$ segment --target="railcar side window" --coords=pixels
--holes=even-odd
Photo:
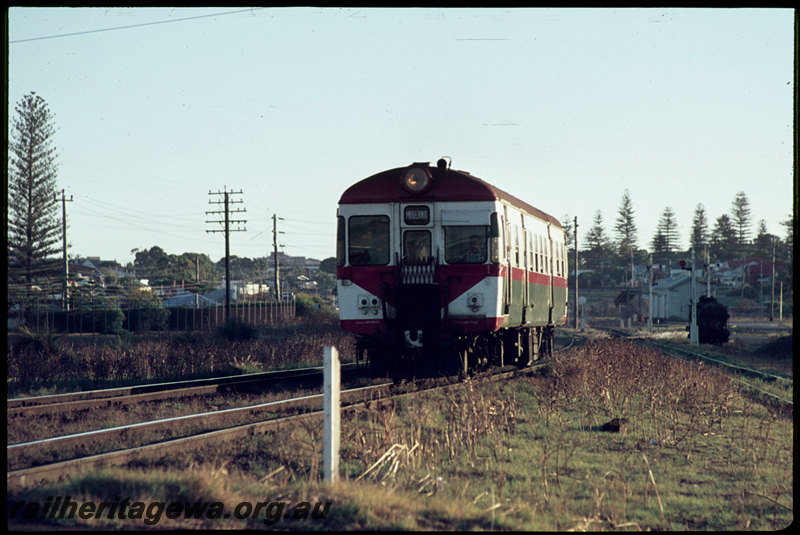
[[[429,231],[405,231],[403,238],[403,252],[404,258],[412,262],[421,262],[427,260],[431,255],[431,235]]]
[[[528,232],[528,238],[527,247],[526,251],[527,253],[526,257],[528,261],[528,269],[532,271],[534,267],[533,258],[533,232]]]
[[[487,259],[487,241],[489,226],[445,226],[445,259],[448,264],[476,264],[485,263]]]
[[[389,216],[378,215],[380,216],[350,216],[348,230],[349,238],[348,257],[351,265],[388,265],[390,256],[389,251]]]
[[[336,263],[338,267],[344,266],[345,262],[345,231],[344,218],[341,216],[337,216],[337,227],[336,250]]]
[[[556,259],[555,262],[555,266],[556,276],[561,277],[562,275],[562,253],[561,249],[560,244],[556,243],[554,245],[554,250]]]
[[[489,232],[490,242],[490,246],[491,262],[496,263],[500,263],[501,258],[500,237],[500,228],[501,228],[498,215],[495,211],[490,216],[490,228]]]
[[[544,242],[545,268],[545,273],[551,276],[553,271],[552,260],[552,255],[551,251],[552,245],[550,238],[546,237]]]

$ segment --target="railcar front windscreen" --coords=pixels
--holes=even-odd
[[[448,264],[478,264],[485,263],[487,258],[487,239],[489,227],[484,225],[480,226],[445,226],[445,259]]]
[[[388,265],[390,256],[389,251],[389,217],[381,214],[376,216],[350,216],[348,223],[348,233],[349,241],[348,256],[351,265]]]
[[[403,254],[405,259],[410,262],[419,262],[426,261],[431,255],[431,235],[430,231],[424,230],[406,230],[403,235]]]

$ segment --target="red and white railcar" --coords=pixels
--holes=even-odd
[[[340,198],[337,215],[337,287],[341,327],[356,334],[359,361],[364,352],[375,375],[416,376],[458,371],[465,373],[486,364],[526,364],[551,351],[554,326],[566,322],[567,298],[567,259],[563,226],[553,217],[469,173],[450,169],[444,159],[434,167],[424,162],[380,172],[349,187]]]

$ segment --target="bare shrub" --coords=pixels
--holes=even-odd
[[[683,361],[665,355],[659,350],[630,341],[611,340],[587,343],[567,356],[554,361],[552,375],[555,379],[549,390],[553,398],[540,404],[544,409],[556,402],[568,400],[573,407],[583,411],[595,426],[611,417],[625,417],[639,425],[649,437],[677,444],[692,434],[710,432],[714,426],[721,426],[734,398],[736,385],[727,375],[715,368],[698,363]]]
[[[370,403],[345,425],[342,447],[343,464],[357,466],[356,472],[362,477],[396,485],[407,485],[428,493],[434,492],[444,484],[435,475],[438,466],[455,462],[465,462],[474,468],[479,462],[490,461],[502,464],[509,455],[509,441],[517,422],[519,407],[515,396],[504,385],[490,384],[480,386],[470,382],[442,392],[418,394],[410,398],[375,401]],[[419,477],[417,471],[424,468],[427,472],[424,477]],[[497,481],[497,489],[502,489],[503,481]]]
[[[206,334],[168,334],[122,335],[94,340],[65,338],[40,340],[8,345],[7,363],[9,387],[19,391],[35,388],[39,385],[68,382],[81,382],[83,389],[122,381],[131,382],[147,380],[157,380],[213,374],[241,374],[241,362],[248,362],[252,368],[273,369],[321,365],[325,345],[336,346],[343,356],[355,354],[353,336],[343,331],[334,323],[305,324],[264,333],[259,337],[233,340]]]

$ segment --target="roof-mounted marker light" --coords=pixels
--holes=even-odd
[[[427,164],[414,164],[405,171],[402,181],[403,186],[409,193],[422,193],[430,187],[432,180],[432,176],[428,167]]]

